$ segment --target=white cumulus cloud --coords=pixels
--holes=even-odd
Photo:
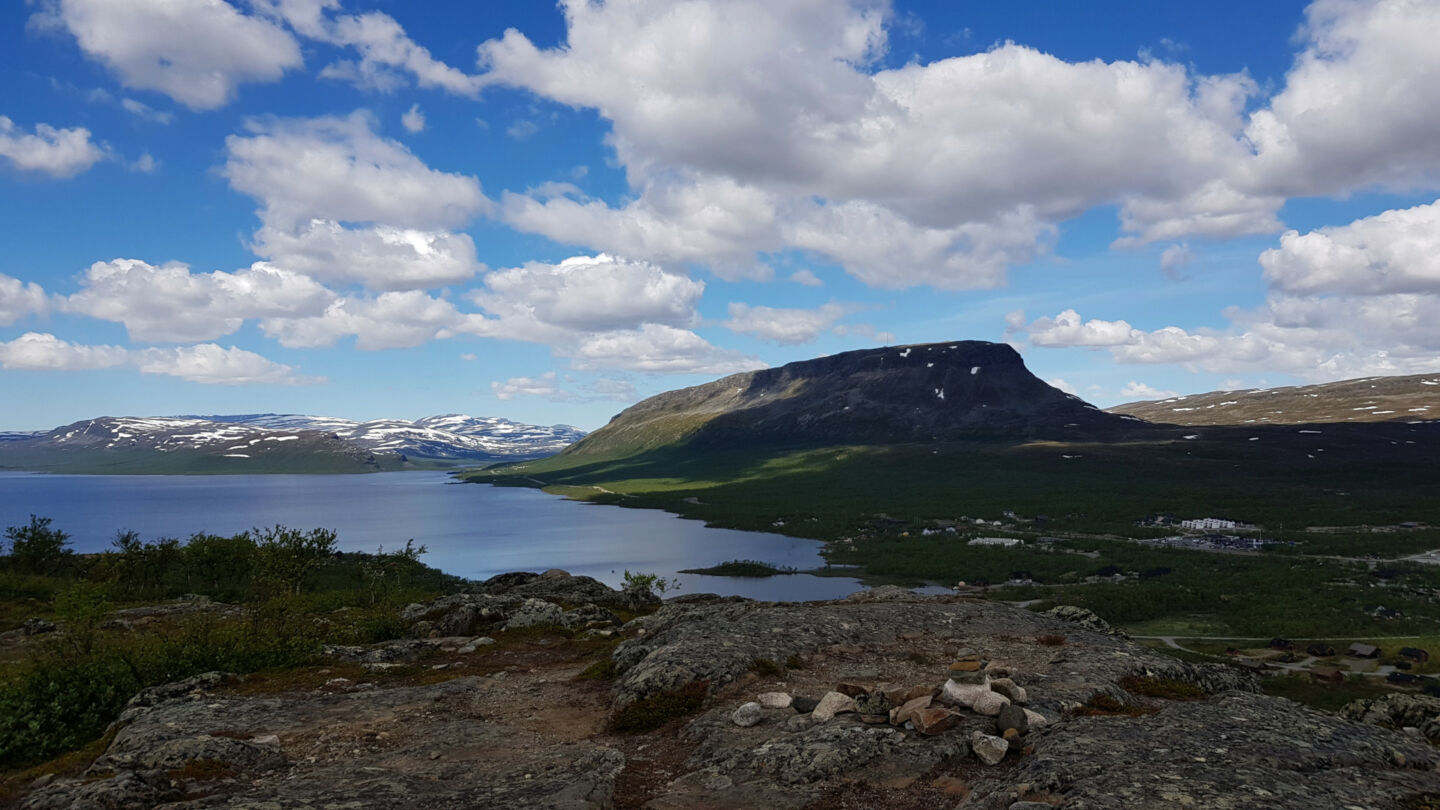
[[[572,197],[504,199],[507,222],[557,239],[653,260],[703,261],[745,267],[759,254],[795,246],[825,254],[875,286],[985,287],[1000,284],[1005,268],[1043,253],[1059,221],[1101,204],[1122,203],[1125,227],[1146,240],[1180,229],[1217,236],[1277,229],[1278,198],[1238,191],[1227,172],[1250,155],[1241,137],[1245,104],[1257,88],[1246,76],[1193,76],[1183,66],[1156,61],[1071,63],[1022,45],[1006,44],[978,54],[885,70],[872,70],[886,46],[887,5],[859,0],[745,0],[675,3],[664,0],[613,0],[603,4],[566,0],[567,40],[555,48],[540,48],[517,30],[479,46],[485,82],[520,87],[562,103],[595,109],[613,124],[612,143],[637,195],[619,207]]]
[[[250,120],[247,134],[227,137],[227,161],[222,172],[233,188],[259,199],[261,224],[250,247],[279,268],[331,281],[358,282],[373,290],[421,289],[465,281],[481,269],[471,237],[451,230],[490,210],[492,204],[474,177],[432,169],[399,143],[376,135],[372,117],[363,111],[344,117]]]
[[[72,177],[83,172],[107,156],[105,151],[91,141],[91,132],[83,127],[59,129],[43,123],[37,124],[32,134],[24,132],[8,117],[0,116],[0,156],[7,159],[18,170],[43,173],[58,178]]]
[[[1158,389],[1144,383],[1131,380],[1120,392],[1121,396],[1129,398],[1136,398],[1148,400],[1163,399],[1178,396],[1178,392]]]
[[[1081,346],[1115,346],[1129,344],[1136,330],[1125,321],[1083,320],[1075,310],[1067,309],[1053,318],[1039,318],[1028,326],[1030,342],[1037,346],[1054,347]]]
[[[43,0],[31,24],[43,29],[68,31],[86,55],[113,70],[127,87],[159,91],[194,110],[221,108],[233,98],[237,86],[246,82],[271,82],[279,80],[285,71],[303,66],[300,48],[294,37],[268,19],[243,13],[225,0]]]
[[[734,332],[752,335],[782,345],[789,345],[813,342],[817,337],[830,329],[837,321],[853,312],[855,308],[832,302],[814,309],[777,308],[765,306],[754,306],[739,302],[731,302],[728,307],[730,319],[722,325]]]
[[[279,267],[329,282],[357,282],[373,290],[422,289],[464,282],[484,267],[477,261],[475,245],[469,235],[440,230],[428,230],[381,225],[357,229],[347,228],[332,220],[316,219],[292,231],[265,226],[258,230],[250,247],[258,255]]]
[[[569,354],[578,369],[617,369],[654,374],[726,374],[766,367],[764,362],[737,351],[717,347],[691,331],[658,324],[646,324],[637,330],[602,333],[586,337]]]
[[[306,377],[298,374],[293,367],[275,362],[255,353],[234,347],[224,348],[215,344],[201,344],[191,346],[152,348],[133,353],[136,367],[143,373],[173,376],[197,383],[233,385],[250,384],[305,385],[323,382],[323,378]]]
[[[1073,309],[1032,322],[1026,330],[1036,346],[1106,346],[1119,362],[1180,364],[1188,368],[1232,375],[1282,372],[1318,382],[1372,375],[1428,373],[1440,369],[1440,238],[1440,202],[1365,217],[1342,226],[1323,227],[1304,234],[1291,230],[1281,236],[1278,245],[1258,257],[1270,287],[1264,305],[1251,310],[1235,309],[1226,312],[1232,324],[1226,329],[1188,329],[1173,325],[1151,331],[1137,330],[1124,321],[1083,321]]]
[[[1245,132],[1256,153],[1249,182],[1265,192],[1292,195],[1330,194],[1374,185],[1407,189],[1440,181],[1440,118],[1432,114],[1440,105],[1440,52],[1433,44],[1440,40],[1440,5],[1414,0],[1316,0],[1306,9],[1302,37],[1303,48],[1286,77],[1284,89],[1251,117]]]
[[[301,317],[275,317],[263,319],[260,324],[264,333],[290,348],[319,348],[333,346],[343,338],[354,337],[356,349],[373,350],[414,347],[433,340],[449,338],[461,333],[481,333],[485,326],[482,316],[460,312],[450,301],[416,290],[399,292],[388,292],[372,297],[346,297],[335,300],[319,314]]]
[[[1293,229],[1281,235],[1279,247],[1262,252],[1259,260],[1271,285],[1283,292],[1296,295],[1327,293],[1366,295],[1389,293],[1419,293],[1440,294],[1440,201],[1408,209],[1388,211],[1341,226],[1319,228],[1303,235]]]
[[[1160,259],[1160,268],[1163,274],[1173,279],[1181,278],[1183,269],[1193,261],[1196,256],[1187,244],[1175,244],[1167,247],[1162,253]]]
[[[637,396],[634,384],[627,380],[601,377],[582,384],[568,378],[562,380],[556,372],[550,371],[535,377],[519,376],[491,383],[491,389],[497,399],[509,401],[521,397],[539,397],[558,402],[631,401]]]
[[[403,127],[412,134],[422,132],[426,126],[426,119],[417,102],[408,111],[403,114],[401,119]]]
[[[273,19],[283,20],[302,36],[357,51],[360,59],[338,61],[322,69],[321,76],[350,82],[360,87],[385,91],[403,86],[409,77],[419,86],[439,88],[462,96],[473,96],[479,91],[479,80],[434,58],[428,49],[416,43],[396,20],[383,12],[373,11],[357,14],[338,13],[342,7],[339,0],[250,0],[251,4]]]
[[[656,265],[600,254],[593,257],[579,256],[566,259],[557,264],[531,263],[521,267],[494,271],[485,276],[485,289],[472,294],[473,301],[521,330],[529,322],[579,332],[595,332],[632,328],[647,322],[687,327],[696,321],[695,308],[704,290],[704,283],[662,269]]]
[[[93,263],[81,277],[81,291],[59,301],[64,310],[124,324],[132,340],[147,342],[188,342],[213,339],[237,331],[246,319],[285,315],[292,316],[321,311],[335,296],[312,279],[261,263],[235,272],[192,273],[184,263],[172,262],[157,266],[133,258]]]
[[[26,282],[0,273],[0,325],[8,325],[32,314],[42,314],[47,311],[49,305],[47,297],[42,287],[34,282]]]
[[[400,227],[435,229],[464,225],[491,205],[475,177],[433,170],[399,143],[376,135],[370,114],[361,111],[348,116],[305,119],[253,119],[247,123],[248,134],[226,138],[227,160],[222,172],[233,188],[257,198],[263,205],[261,216],[267,225],[291,231],[319,218],[350,223],[380,223]]]
[[[0,367],[16,370],[74,370],[108,368],[126,364],[129,360],[129,353],[125,348],[116,346],[89,346],[70,343],[48,333],[28,332],[13,340],[0,343]]]

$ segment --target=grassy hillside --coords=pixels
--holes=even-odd
[[[469,481],[541,488],[563,496],[631,507],[659,508],[722,526],[828,540],[826,558],[878,581],[1004,584],[1013,578],[1034,583],[1000,590],[999,597],[1087,605],[1109,620],[1143,630],[1246,636],[1375,635],[1440,632],[1440,567],[1405,563],[1365,564],[1363,554],[1393,558],[1440,546],[1440,530],[1370,532],[1370,526],[1417,522],[1440,526],[1440,467],[1429,427],[1369,425],[1317,434],[1270,428],[1268,432],[1208,430],[1204,437],[1106,443],[966,442],[879,446],[734,448],[704,452],[680,446],[627,457],[563,456],[469,473]],[[1133,541],[1169,535],[1173,530],[1137,526],[1135,521],[1158,512],[1187,517],[1221,516],[1261,524],[1267,539],[1284,541],[1262,553],[1237,554],[1165,548]],[[1010,550],[966,545],[967,537],[991,534],[1022,537],[1026,543]],[[1352,527],[1323,533],[1305,531],[1309,526]]]
[[[1433,445],[1392,445],[1380,436],[1329,437],[1327,452],[1306,452],[1313,435],[1275,435],[1254,443],[1246,436],[1111,443],[958,443],[808,448],[730,449],[696,454],[681,447],[624,457],[560,456],[469,473],[469,480],[510,485],[543,486],[573,497],[660,508],[736,528],[765,529],[782,519],[787,533],[828,539],[863,526],[878,514],[909,520],[946,520],[961,517],[999,518],[1006,509],[1027,516],[1047,515],[1051,526],[1087,531],[1131,531],[1137,519],[1159,512],[1187,516],[1227,516],[1275,528],[1421,521],[1440,524],[1440,471]],[[1367,444],[1394,451],[1367,453]]]

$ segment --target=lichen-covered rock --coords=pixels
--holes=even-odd
[[[1346,719],[1397,729],[1409,727],[1417,729],[1431,743],[1440,743],[1440,698],[1426,695],[1391,693],[1374,699],[1359,699],[1345,706],[1341,713]]]
[[[1037,793],[1047,792],[1065,797],[1063,806],[1099,810],[1132,810],[1139,807],[1184,807],[1224,809],[1307,810],[1319,807],[1399,808],[1403,796],[1440,793],[1436,752],[1423,742],[1386,730],[1357,724],[1283,700],[1232,691],[1207,700],[1168,704],[1159,713],[1130,718],[1096,717],[1071,718],[1032,734],[1034,754],[1023,758],[1003,780],[976,784],[968,809],[1001,810],[1014,801],[1013,785],[1024,784]]]
[[[803,714],[789,717],[784,724],[784,728],[787,733],[796,733],[804,731],[818,724],[819,721],[815,720],[810,714]]]
[[[149,708],[173,701],[198,699],[204,696],[207,690],[238,681],[240,677],[233,673],[210,671],[183,680],[144,689],[129,700],[118,718],[110,725],[112,730],[128,723],[139,714]]]
[[[738,707],[731,715],[732,722],[741,727],[750,727],[759,724],[763,718],[763,710],[761,704],[754,702],[747,702]]]
[[[560,624],[565,627],[575,629],[610,627],[618,627],[622,625],[621,619],[615,614],[606,608],[593,604],[584,604],[563,613],[560,618]]]
[[[971,736],[970,741],[972,751],[980,761],[987,765],[996,765],[1004,758],[1009,749],[1009,742],[1004,738],[986,734],[976,730]]]
[[[531,598],[526,600],[510,617],[504,626],[505,631],[540,626],[562,625],[564,614],[564,610],[558,605],[538,599]]]
[[[22,624],[21,628],[23,635],[31,636],[54,632],[58,629],[57,625],[53,622],[39,618],[33,617],[25,620]]]
[[[415,661],[434,650],[435,646],[422,639],[402,639],[371,646],[326,645],[322,650],[325,655],[352,663],[365,664],[373,664],[407,662]]]
[[[32,793],[21,805],[22,810],[148,810],[164,803],[181,799],[183,794],[178,785],[162,770],[124,771],[107,778],[87,781],[73,780],[57,780]]]
[[[846,602],[872,602],[899,601],[913,598],[917,595],[915,591],[894,585],[884,585],[855,592],[845,597]]]
[[[524,603],[524,599],[517,596],[498,596],[489,594],[459,593],[440,597],[427,603],[416,603],[406,606],[401,612],[401,619],[412,627],[412,634],[423,637],[432,633],[443,636],[461,636],[472,635],[482,628],[497,624],[505,620]]]
[[[771,776],[786,784],[807,783],[840,773],[849,773],[905,740],[905,734],[889,727],[821,724],[801,732],[771,740],[758,746],[739,746],[726,748],[691,760],[689,765],[694,768],[716,767],[721,772],[728,773],[738,770],[751,770]]]
[[[630,610],[652,607],[661,601],[649,589],[639,588],[616,590],[591,577],[571,575],[558,569],[553,569],[544,575],[528,572],[514,572],[498,575],[480,584],[476,589],[479,593],[502,597],[538,599],[557,604],[579,605],[587,603]]]
[[[467,635],[475,631],[484,617],[481,607],[472,603],[464,603],[457,606],[432,622],[432,629],[439,634],[445,636]]]
[[[31,795],[29,810],[150,810],[283,810],[427,808],[488,808],[538,807],[595,810],[612,807],[615,781],[624,765],[623,754],[596,742],[542,736],[533,730],[489,722],[479,713],[494,701],[486,679],[466,677],[432,685],[342,693],[307,691],[265,696],[203,695],[188,687],[151,693],[151,704],[130,709],[127,720],[96,765],[91,780],[58,780]],[[214,794],[177,804],[181,786],[173,784],[167,772],[194,764],[235,778],[208,782],[200,792]],[[107,768],[118,769],[113,777],[92,780]]]
[[[887,715],[890,708],[890,704],[883,693],[867,693],[855,697],[856,711],[863,715]]]
[[[1065,621],[1075,623],[1092,630],[1114,635],[1124,635],[1118,632],[1107,622],[1088,609],[1070,605],[1059,605],[1050,609],[1046,614]]]
[[[1116,636],[1088,630],[1057,618],[1001,604],[912,595],[904,599],[816,605],[763,603],[741,600],[683,603],[668,602],[644,623],[645,635],[624,642],[612,653],[618,675],[616,704],[618,708],[647,695],[704,680],[719,689],[747,673],[755,659],[781,661],[827,649],[861,649],[865,644],[893,645],[902,633],[921,632],[929,637],[981,638],[989,634],[1032,635],[1063,633],[1073,642],[1067,649],[1085,650],[1084,661],[1078,670],[1086,681],[1113,683],[1128,672],[1151,670],[1184,680],[1202,676],[1209,687],[1257,689],[1255,677],[1221,665],[1191,665],[1133,645]],[[1094,689],[1079,682],[1058,691],[1047,686],[1047,699],[1071,699],[1081,701]]]
[[[288,760],[277,743],[263,743],[252,740],[205,734],[158,739],[149,734],[136,734],[133,726],[121,730],[107,750],[91,767],[91,771],[125,770],[178,769],[192,763],[205,762],[224,763],[229,770],[250,773],[268,771],[285,765]]]

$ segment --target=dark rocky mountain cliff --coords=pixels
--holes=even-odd
[[[1136,428],[1136,420],[1108,414],[1041,381],[1026,368],[1019,354],[1008,345],[975,340],[854,351],[726,377],[703,385],[664,393],[640,402],[613,418],[609,424],[564,451],[568,455],[611,454],[642,451],[682,442],[696,447],[737,442],[858,443],[876,444],[974,438],[1048,438],[1072,440],[1112,435]]]

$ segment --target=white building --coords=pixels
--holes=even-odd
[[[999,537],[978,537],[969,541],[969,545],[978,545],[1008,547],[1012,547],[1021,543],[1021,540],[1017,538]]]
[[[1232,520],[1215,518],[1196,519],[1182,520],[1179,525],[1183,528],[1202,530],[1235,529],[1239,524]]]

